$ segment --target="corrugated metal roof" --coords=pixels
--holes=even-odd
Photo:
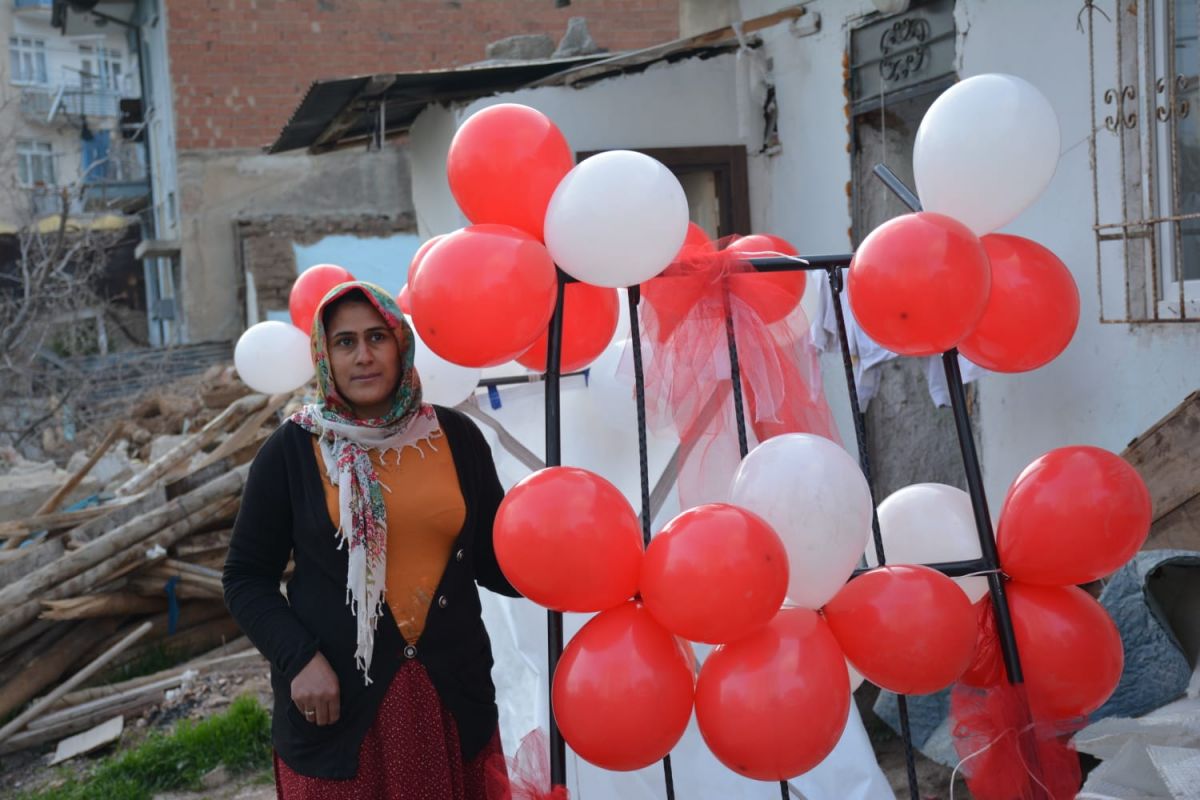
[[[380,129],[380,110],[384,135],[406,132],[422,109],[431,103],[468,100],[531,86],[582,86],[614,75],[640,71],[655,63],[707,57],[739,48],[739,35],[731,26],[641,50],[613,55],[477,66],[437,71],[383,74],[320,81],[314,83],[268,152],[274,153],[303,148],[315,153],[366,140]],[[742,41],[749,43],[754,32],[804,16],[805,2],[739,24]]]
[[[268,152],[275,153],[304,148],[317,153],[358,141],[365,141],[379,129],[382,109],[385,135],[406,132],[421,110],[430,103],[472,99],[519,88],[558,72],[600,60],[604,55],[469,67],[450,70],[383,74],[317,81],[312,85]]]

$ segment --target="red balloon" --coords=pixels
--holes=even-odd
[[[411,293],[407,284],[402,287],[397,295],[397,303],[404,314],[411,316]]]
[[[461,127],[453,138],[447,157],[447,175],[451,191],[463,212],[474,223],[496,223],[515,226],[542,241],[545,214],[552,195],[561,180],[574,166],[573,154],[561,132],[545,114],[520,104],[500,104],[476,112]]]
[[[1058,356],[1069,344],[1077,327],[1079,315],[1079,292],[1070,271],[1051,251],[1037,243],[1021,237],[1003,234],[989,234],[980,238],[991,264],[992,284],[986,309],[975,330],[959,344],[960,352],[975,364],[998,372],[1024,372],[1043,366]]]
[[[651,614],[671,632],[693,641],[717,644],[732,641],[766,624],[778,611],[785,598],[788,582],[788,564],[786,551],[776,532],[760,517],[735,505],[709,504],[687,510],[671,520],[651,542],[643,563],[640,586],[641,596]]]
[[[801,302],[806,286],[806,275],[803,271],[732,275],[730,279],[731,292],[751,306],[765,322],[770,323],[784,319]],[[755,234],[739,238],[726,247],[727,252],[766,257],[772,254],[796,256],[799,252],[792,245],[782,238],[768,234]]]
[[[494,545],[499,565],[512,584],[527,598],[547,608],[561,611],[594,612],[614,607],[636,594],[643,555],[641,526],[632,507],[616,487],[596,474],[574,467],[549,467],[533,473],[515,485],[499,505],[494,524]]]
[[[695,681],[693,670],[675,638],[655,621],[639,602],[631,601],[593,617],[572,639],[565,648],[554,675],[552,693],[553,713],[566,742],[584,759],[607,770],[626,771],[640,769],[664,758],[681,738],[690,719],[694,699]]]
[[[1004,500],[997,531],[997,543],[1002,569],[1015,580],[1042,585],[1071,585],[1091,582],[1114,572],[1131,559],[1146,540],[1152,519],[1152,502],[1146,485],[1131,465],[1115,454],[1096,447],[1076,446],[1055,449],[1035,460],[1016,479]]]
[[[964,224],[944,215],[926,211],[892,218],[872,231],[858,248],[851,263],[848,280],[849,298],[855,317],[866,333],[882,347],[907,356],[937,355],[956,346],[975,329],[986,307],[991,282],[989,262],[982,243]]]
[[[434,236],[422,243],[411,259],[408,269],[406,282],[411,283],[415,272],[429,251],[437,244],[444,239],[446,234]]]
[[[844,656],[826,624],[814,610],[795,608],[782,609],[767,626],[738,641],[715,649],[704,662],[696,688],[697,723],[708,747],[725,766],[743,776],[764,781],[788,780],[815,767],[833,750],[842,735],[849,713],[850,687]]]
[[[1044,720],[1066,720],[1093,712],[1109,698],[1118,685],[1124,664],[1122,643],[1117,628],[1103,607],[1083,590],[1073,586],[1037,586],[1011,581],[1007,593],[1019,654],[1033,717]]]
[[[570,372],[583,369],[598,357],[612,340],[617,325],[619,313],[619,298],[617,290],[580,283],[572,283],[565,286],[562,344],[560,372]],[[516,359],[523,366],[542,373],[546,370],[547,349],[549,334],[547,328],[528,350]]]
[[[289,294],[289,311],[293,325],[308,334],[312,331],[315,312],[328,292],[342,283],[354,281],[354,276],[347,270],[334,264],[320,264],[307,268],[294,282]]]
[[[970,665],[976,649],[977,628],[976,613],[966,596],[953,580],[930,568],[916,565],[893,565],[870,570],[846,584],[822,610],[834,634],[852,665],[870,682],[900,694],[925,694],[939,691],[956,681]]]
[[[544,246],[524,231],[504,225],[476,225],[448,235],[427,253],[409,284],[413,319],[422,341],[443,359],[468,367],[486,367],[506,363],[526,351],[545,330],[556,303],[557,279],[552,259]]]

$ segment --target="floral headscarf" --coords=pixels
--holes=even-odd
[[[383,289],[366,282],[348,282],[335,287],[323,299],[314,316],[311,344],[319,387],[319,402],[302,407],[290,420],[317,437],[328,479],[337,487],[341,523],[337,535],[348,549],[347,602],[356,618],[357,630],[355,660],[368,685],[377,620],[382,613],[386,575],[387,522],[383,491],[369,452],[375,450],[384,455],[393,450],[398,460],[405,446],[419,449],[419,443],[441,434],[433,407],[422,403],[421,381],[414,367],[415,336],[394,300]],[[338,391],[332,375],[323,315],[330,303],[353,293],[372,305],[395,335],[400,349],[401,368],[391,407],[384,417],[360,420]]]

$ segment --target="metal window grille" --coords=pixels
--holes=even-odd
[[[1081,16],[1087,23],[1092,122],[1091,147],[1094,221],[1101,321],[1112,323],[1180,322],[1200,320],[1200,108],[1200,41],[1198,37],[1200,6],[1195,0],[1147,0],[1134,4],[1085,0]]]

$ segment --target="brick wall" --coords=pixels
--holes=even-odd
[[[448,68],[485,59],[485,44],[515,34],[544,33],[558,41],[572,16],[585,16],[596,44],[614,51],[646,47],[678,37],[678,0],[575,0],[565,8],[556,8],[553,0],[185,0],[168,4],[169,51],[175,94],[177,146],[182,150],[258,147],[273,141],[313,80],[359,74]]]

